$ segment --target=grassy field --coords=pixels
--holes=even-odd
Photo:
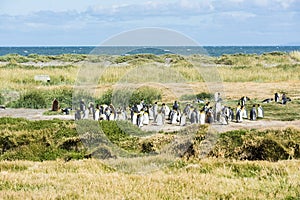
[[[161,84],[161,87],[166,91],[163,100],[168,101],[172,101],[180,96],[181,92],[175,97],[166,94],[174,91],[168,89],[168,83],[188,84],[190,88],[196,93],[209,91],[207,84],[209,81],[221,83],[224,90],[229,98],[236,98],[244,95],[263,96],[272,95],[276,92],[284,92],[295,98],[299,98],[300,90],[298,86],[300,79],[300,75],[299,52],[292,52],[288,54],[282,53],[271,53],[260,55],[244,55],[240,54],[234,55],[224,55],[220,57],[211,57],[195,56],[183,57],[175,55],[165,55],[161,56],[147,55],[117,56],[98,56],[76,55],[44,56],[32,55],[27,57],[16,55],[9,55],[0,57],[1,64],[0,67],[0,91],[8,90],[23,93],[31,90],[48,91],[48,92],[67,88],[72,89],[77,80],[82,73],[81,68],[91,62],[96,67],[99,74],[98,81],[95,80],[96,87],[94,92],[99,98],[103,92],[117,83],[132,83],[149,84],[149,82],[155,82]],[[46,74],[51,76],[51,83],[46,83],[34,81],[34,75]],[[165,64],[165,58],[172,57],[172,62],[168,65]],[[111,63],[107,68],[103,66],[103,61]],[[140,71],[144,71],[142,77]]]
[[[62,120],[31,121],[23,119],[0,117],[0,199],[220,199],[300,199],[300,130],[293,128],[235,130],[222,133],[210,133],[207,126],[192,126],[182,130],[167,133],[145,132],[130,123],[102,122],[83,120],[78,122]],[[123,88],[118,85],[139,84],[149,86],[163,92],[161,101],[170,103],[175,100],[204,92],[206,94],[211,93],[210,88],[217,87],[213,82],[217,82],[221,89],[225,105],[235,107],[241,95],[252,98],[247,104],[248,112],[253,104],[257,104],[266,98],[273,98],[274,92],[285,93],[293,100],[286,105],[273,103],[262,104],[265,111],[265,120],[293,121],[300,120],[300,52],[284,53],[274,52],[260,55],[226,55],[215,57],[166,55],[98,56],[76,55],[45,56],[37,55],[22,56],[18,55],[0,56],[0,103],[12,107],[29,106],[50,108],[53,99],[58,98],[62,106],[67,107],[72,103],[73,86],[80,81],[87,81],[83,75],[94,76],[93,72],[84,74],[82,70],[85,64],[96,66],[96,73],[101,75],[94,80],[94,98],[105,100],[107,91]],[[52,78],[50,83],[34,81],[33,76],[46,73]],[[165,58],[173,58],[170,64],[165,64]],[[105,68],[102,61],[110,66]],[[140,70],[144,72],[141,78]]]
[[[276,130],[239,130],[222,133],[207,133],[208,126],[192,126],[178,132],[168,133],[143,132],[131,124],[118,125],[114,122],[81,121],[77,123],[73,121],[56,120],[38,121],[30,121],[22,119],[0,118],[0,144],[1,150],[0,159],[0,199],[151,199],[300,199],[300,167],[299,130],[291,128]],[[202,156],[203,149],[206,142],[212,139],[217,143],[211,148],[206,156]],[[216,134],[212,138],[210,134]]]
[[[66,162],[60,160],[43,162],[17,161],[9,162],[4,160],[0,164],[1,173],[0,180],[0,193],[1,199],[117,199],[231,199],[300,199],[300,178],[299,161],[295,160],[283,161],[273,163],[262,161],[232,161],[216,159],[206,159],[199,161],[179,161],[160,170],[142,174],[126,173],[120,172],[108,166],[102,161],[91,159],[93,160],[82,160]],[[135,162],[136,166],[141,162]]]

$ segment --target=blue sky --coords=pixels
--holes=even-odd
[[[157,27],[177,31],[195,40],[199,45],[300,45],[300,0],[171,0],[145,0],[42,0],[0,0],[0,46],[13,46],[74,45],[98,45],[107,39],[122,32],[145,27]]]

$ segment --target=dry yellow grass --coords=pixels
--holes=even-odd
[[[289,55],[295,60],[299,62],[300,62],[300,52],[298,51],[292,51],[292,53],[291,51]]]
[[[187,89],[190,93],[211,92],[212,88],[219,87],[229,98],[239,98],[244,95],[253,96],[260,98],[270,97],[276,92],[286,92],[290,96],[298,98],[299,90],[297,86],[300,81],[300,66],[294,63],[285,63],[290,59],[285,55],[282,62],[274,66],[259,66],[255,65],[241,66],[231,65],[233,66],[220,66],[212,63],[201,63],[201,59],[193,58],[192,61],[196,65],[200,65],[193,67],[178,63],[173,66],[168,67],[161,63],[145,63],[132,65],[130,64],[118,65],[114,64],[106,68],[96,68],[100,76],[98,85],[95,89],[95,95],[98,96],[102,94],[109,88],[113,88],[116,84],[131,83],[147,84],[156,83],[157,88],[162,88],[164,92],[163,97],[163,101],[172,101],[179,98]],[[23,67],[14,67],[12,68],[0,67],[0,91],[9,89],[19,91],[35,89],[50,90],[62,87],[72,87],[79,78],[83,75],[89,76],[90,74],[79,67],[41,67],[36,67],[36,69]],[[34,76],[39,74],[48,74],[53,81],[51,85],[47,84],[37,83],[33,80]],[[261,62],[265,62],[262,56],[259,61],[253,56],[243,56],[241,61],[246,63],[254,61]],[[266,61],[272,61],[272,59],[279,62],[282,57],[278,56],[266,59]],[[299,52],[293,52],[289,54],[292,58],[296,58]],[[97,86],[97,80],[92,79],[95,83]],[[215,83],[209,83],[209,81],[215,81]],[[216,82],[220,83],[216,87]],[[202,64],[205,66],[200,68]],[[180,91],[176,91],[179,87]],[[206,81],[204,84],[203,79]]]
[[[125,173],[118,171],[112,170],[101,161],[92,159],[93,160],[84,160],[67,162],[59,161],[35,162],[21,161],[8,162],[4,161],[0,163],[1,170],[0,183],[0,195],[1,199],[285,199],[292,198],[296,199],[300,197],[300,171],[299,167],[300,161],[293,160],[289,161],[282,161],[274,163],[266,162],[244,162],[208,159],[194,162],[179,168],[167,168],[160,170],[143,174]]]
[[[292,67],[258,67],[219,67],[218,70],[222,78],[223,82],[259,82],[257,83],[264,82],[276,82],[295,81],[299,81],[300,79],[300,65],[296,65]]]
[[[34,81],[34,76],[37,75],[49,75],[51,79],[52,82],[55,82],[55,86],[64,85],[70,85],[74,84],[75,80],[78,70],[78,68],[61,68],[55,67],[57,68],[38,68],[34,69],[16,68],[0,68],[0,89],[8,89],[22,90],[28,88],[51,87],[51,86],[37,82]]]

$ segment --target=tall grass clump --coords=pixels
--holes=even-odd
[[[31,90],[25,91],[20,95],[19,99],[12,101],[7,103],[7,107],[18,108],[30,108],[34,109],[51,108],[53,100],[56,98],[58,101],[61,108],[73,107],[72,106],[73,89],[65,87],[65,88],[56,89],[52,90]]]
[[[85,150],[80,140],[72,139],[78,137],[75,127],[72,121],[54,120],[31,121],[19,118],[0,118],[0,150],[1,148],[0,157],[1,160],[31,160],[35,161],[52,160],[72,155],[78,158],[83,158],[85,154]],[[71,138],[74,143],[71,143]],[[69,143],[65,142],[68,140]]]
[[[152,61],[159,62],[164,62],[164,60],[159,56],[157,56],[153,54],[137,54],[133,55],[119,56],[113,60],[115,61],[113,62],[118,63],[125,63],[135,64],[149,62],[149,61],[154,62]]]
[[[293,51],[288,54],[292,57],[291,58],[298,62],[300,62],[300,52],[298,51]]]
[[[1,56],[0,57],[0,62],[4,62],[17,63],[25,63],[30,61],[30,59],[28,57],[17,54],[9,54]]]
[[[36,91],[29,91],[22,95],[21,95],[19,99],[13,102],[8,103],[8,107],[17,108],[29,108],[36,109],[47,108],[47,104],[46,99],[40,92]]]
[[[161,100],[162,96],[161,91],[155,88],[148,86],[142,86],[142,87],[135,89],[137,90],[129,89],[120,89],[114,90],[110,89],[105,92],[96,102],[100,104],[104,104],[108,105],[112,103],[116,106],[119,107],[119,106],[126,107],[130,105],[141,103],[139,102],[143,99],[145,104],[151,104],[157,101]]]
[[[288,128],[283,130],[268,130],[264,131],[252,130],[238,130],[220,134],[220,136],[215,147],[211,152],[210,156],[221,158],[227,158],[243,160],[260,160],[275,161],[288,159],[292,158],[299,159],[300,157],[300,132],[296,129]]]

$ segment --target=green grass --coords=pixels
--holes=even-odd
[[[238,130],[220,134],[219,139],[215,147],[211,153],[211,156],[219,157],[224,158],[231,158],[241,160],[261,160],[276,161],[284,159],[288,159],[292,158],[299,159],[300,157],[300,149],[299,145],[300,141],[300,134],[299,130],[289,128],[282,130],[268,130],[264,131],[250,130]]]
[[[36,161],[62,159],[67,158],[80,159],[93,154],[100,156],[107,153],[112,156],[129,158],[127,157],[145,156],[153,154],[167,153],[176,156],[188,158],[198,158],[202,152],[201,147],[203,141],[211,137],[207,132],[207,126],[192,126],[177,132],[169,134],[149,132],[142,131],[129,122],[103,121],[99,123],[95,121],[87,120],[75,121],[57,120],[33,121],[17,118],[0,118],[0,147],[1,151],[0,160],[16,160],[16,159]],[[300,140],[300,134],[299,130],[288,128],[283,130],[268,130],[264,131],[250,130],[239,130],[218,134],[214,138],[217,142],[216,146],[208,154],[213,157],[231,158],[241,160],[269,160],[274,161],[291,158],[300,158],[300,152],[299,146]]]
[[[287,103],[286,105],[282,105],[281,103],[277,103],[273,102],[269,103],[261,103],[263,102],[256,99],[252,99],[246,103],[246,108],[248,113],[248,117],[249,117],[251,108],[255,103],[255,105],[259,104],[263,107],[265,116],[264,117],[265,120],[289,121],[300,120],[300,109],[299,104],[300,106],[300,100],[297,99]],[[239,101],[235,100],[228,100],[223,103],[223,104],[232,108],[235,110]]]

